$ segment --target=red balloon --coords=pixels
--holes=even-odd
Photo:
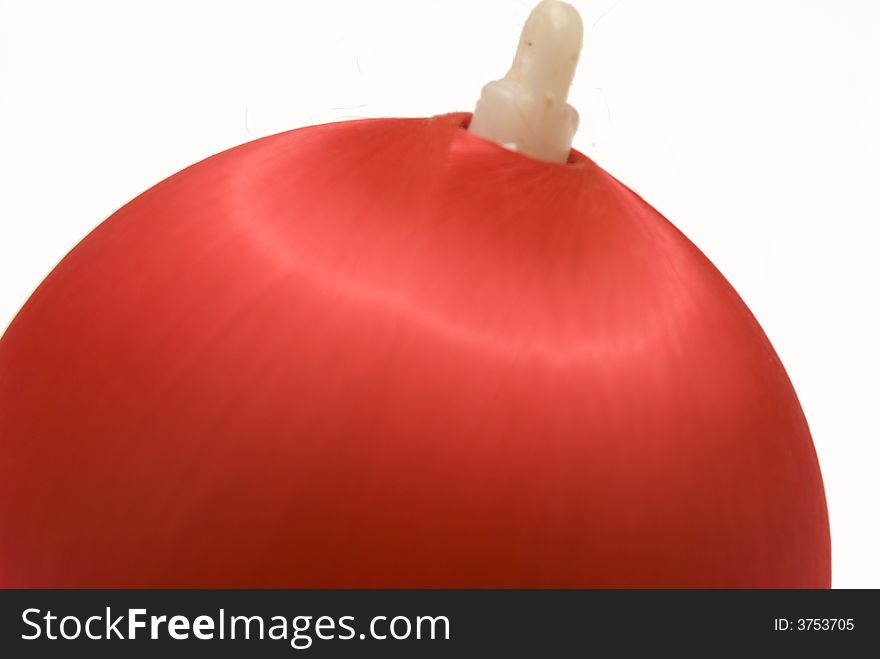
[[[752,315],[723,277],[686,237],[631,191],[577,151],[566,165],[536,161],[475,137],[462,128],[466,114],[430,118],[370,120],[312,127],[261,139],[214,156],[167,179],[123,207],[82,241],[51,273],[12,322],[0,345],[0,587],[829,587],[830,541],[823,485],[807,425],[784,368]]]

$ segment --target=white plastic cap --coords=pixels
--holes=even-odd
[[[484,86],[469,127],[472,133],[510,149],[541,160],[563,163],[567,161],[573,137],[578,127],[578,113],[566,102],[582,46],[583,27],[580,16],[573,6],[558,0],[542,0],[530,14],[525,24],[511,68],[503,79],[491,82]]]

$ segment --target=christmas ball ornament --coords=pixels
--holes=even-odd
[[[158,184],[115,213],[75,247],[34,292],[0,342],[0,587],[829,587],[829,531],[821,476],[804,415],[780,361],[745,304],[701,252],[647,203],[569,145],[578,117],[564,101],[580,46],[580,20],[568,6],[548,0],[532,13],[508,78],[486,86],[476,112],[419,119],[364,120],[311,127],[260,139],[209,158]]]

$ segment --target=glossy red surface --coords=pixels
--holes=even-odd
[[[169,178],[122,208],[79,244],[35,291],[0,343],[0,587],[42,587],[826,587],[831,584],[829,531],[822,481],[807,425],[784,369],[751,313],[716,269],[682,234],[636,195],[581,154],[565,166],[534,161],[474,137],[460,127],[466,114],[427,119],[374,120],[318,126],[265,138],[214,156]]]

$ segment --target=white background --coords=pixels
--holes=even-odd
[[[580,110],[582,127],[574,143],[669,217],[714,261],[751,307],[780,354],[798,392],[814,436],[824,476],[831,518],[834,587],[880,587],[880,257],[880,2],[851,0],[611,1],[574,0],[586,23],[585,49],[570,102]],[[427,0],[190,2],[157,0],[146,2],[0,0],[0,330],[50,269],[87,231],[134,195],[186,165],[246,140],[299,126],[354,117],[424,115],[471,109],[483,82],[504,75],[532,1]]]

